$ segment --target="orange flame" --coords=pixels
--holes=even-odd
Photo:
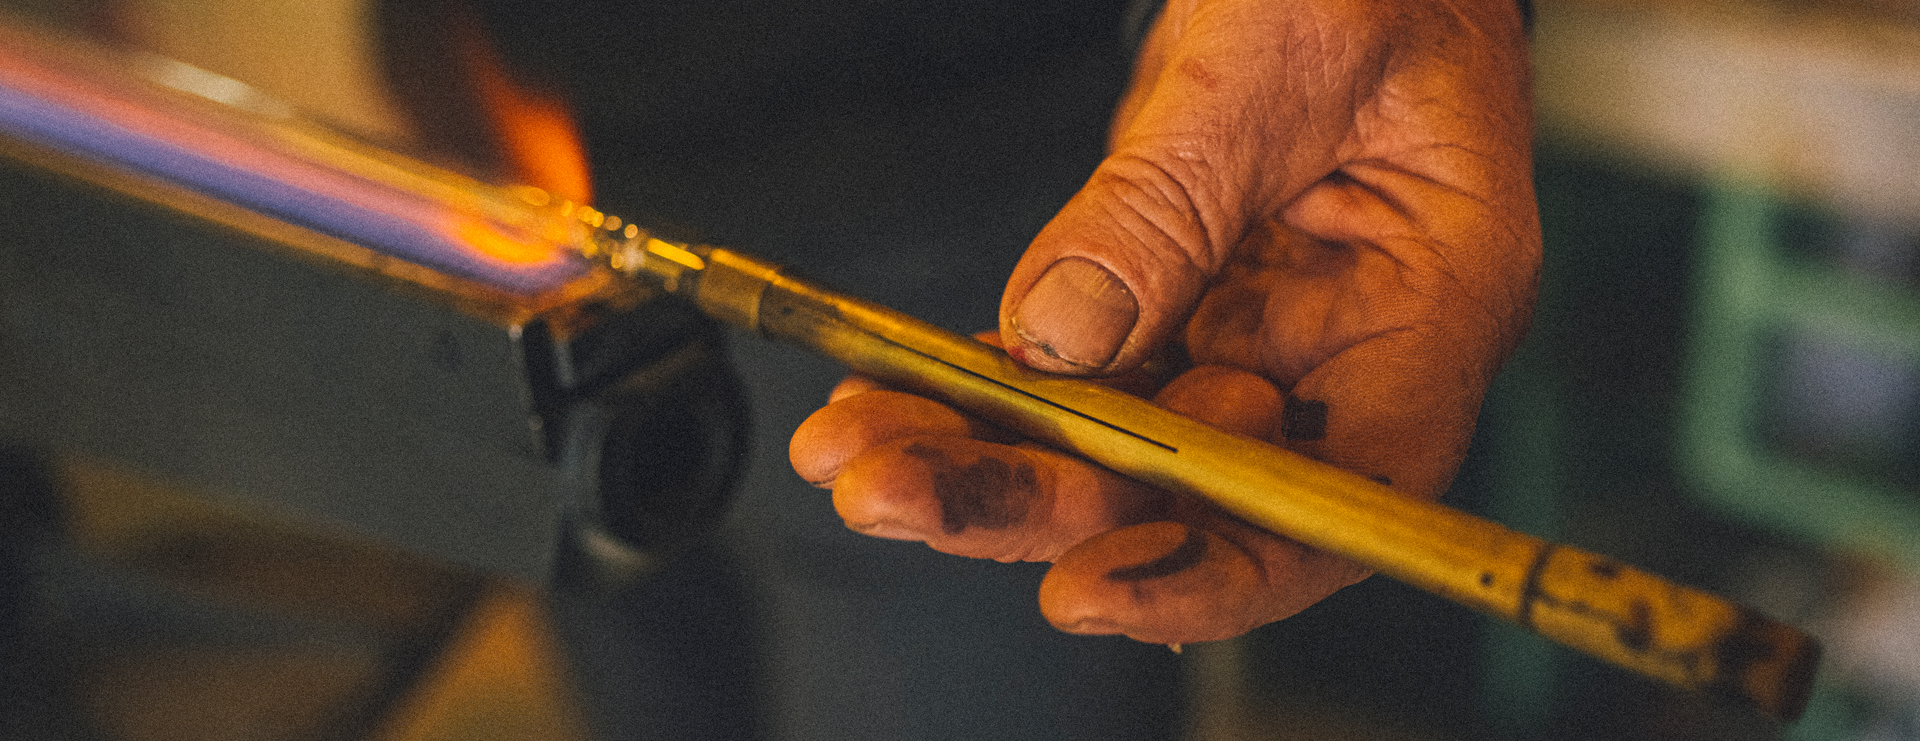
[[[503,230],[497,225],[480,218],[459,218],[453,223],[454,235],[461,243],[487,256],[504,262],[520,264],[544,264],[554,259],[556,253],[550,242],[529,238],[525,235],[514,235]]]
[[[509,73],[504,59],[486,38],[478,19],[469,15],[452,25],[454,50],[465,77],[472,84],[486,120],[496,135],[513,176],[522,183],[539,187],[560,198],[579,203],[591,202],[591,182],[583,139],[568,106],[560,97],[527,87]]]

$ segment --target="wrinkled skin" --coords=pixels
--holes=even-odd
[[[1012,356],[1040,370],[1087,376],[1122,376],[1175,346],[1191,361],[1162,386],[1142,390],[1162,406],[1380,480],[1409,497],[1436,498],[1448,486],[1464,454],[1486,386],[1525,330],[1534,296],[1541,247],[1530,172],[1530,115],[1524,32],[1513,0],[1369,2],[1173,0],[1153,28],[1111,129],[1110,154],[1086,185],[1038,235],[1008,281],[997,340]],[[937,550],[969,557],[1053,562],[1038,595],[1043,615],[1062,630],[1169,643],[1224,639],[1288,616],[1369,574],[1363,566],[1247,525],[1203,501],[1151,489],[1070,456],[1020,440],[938,404],[853,378],[795,433],[790,452],[797,473],[833,492],[834,505],[851,529],[879,537],[921,540]]]

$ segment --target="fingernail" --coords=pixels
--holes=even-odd
[[[883,520],[864,523],[845,522],[846,526],[851,530],[867,536],[885,539],[898,540],[924,540],[923,536],[917,531],[894,522]]]
[[[1120,626],[1115,622],[1102,618],[1086,618],[1060,628],[1064,632],[1077,635],[1114,635],[1122,632]]]
[[[1124,283],[1100,265],[1083,258],[1066,258],[1053,264],[1034,285],[1015,310],[1011,323],[1019,336],[1047,355],[1077,366],[1099,369],[1111,361],[1133,328],[1138,318],[1138,305],[1134,296]]]

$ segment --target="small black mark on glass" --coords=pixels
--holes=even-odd
[[[1146,563],[1114,569],[1107,574],[1109,580],[1124,582],[1138,582],[1168,576],[1185,571],[1199,564],[1204,558],[1208,549],[1207,535],[1198,528],[1188,526],[1185,539],[1170,552]]]
[[[1536,554],[1528,568],[1522,582],[1518,607],[1514,619],[1517,624],[1528,629],[1533,629],[1533,611],[1536,601],[1542,601],[1544,596],[1541,589],[1540,583],[1547,564],[1559,548],[1556,544],[1546,543]]]
[[[1635,600],[1629,607],[1630,614],[1628,620],[1615,628],[1617,639],[1622,646],[1633,652],[1644,652],[1652,645],[1654,628],[1651,608],[1645,601]]]

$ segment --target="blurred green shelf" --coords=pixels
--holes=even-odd
[[[1768,422],[1769,392],[1780,369],[1776,345],[1784,337],[1813,338],[1824,346],[1842,348],[1893,368],[1920,368],[1920,292],[1899,282],[1858,275],[1790,253],[1780,228],[1791,205],[1762,187],[1728,178],[1707,184],[1700,230],[1694,308],[1678,430],[1679,461],[1697,492],[1716,506],[1823,551],[1883,558],[1909,570],[1920,570],[1920,493],[1873,471],[1849,470],[1846,464],[1799,457],[1769,444],[1761,432]],[[1911,455],[1895,443],[1891,455]],[[1845,395],[1862,389],[1831,389]]]

